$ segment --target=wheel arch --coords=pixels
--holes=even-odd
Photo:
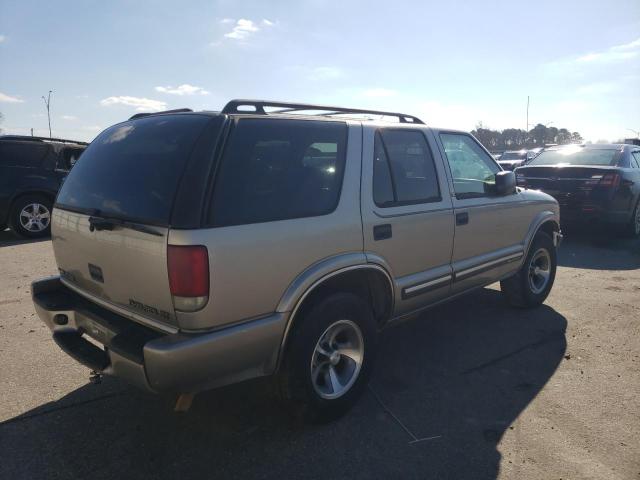
[[[527,233],[524,244],[523,263],[528,254],[535,235],[540,231],[545,232],[553,239],[554,233],[560,233],[560,228],[559,217],[557,213],[549,210],[541,212],[534,218]]]
[[[391,316],[394,306],[394,287],[392,278],[385,268],[377,264],[364,262],[340,267],[313,277],[308,270],[292,283],[280,302],[278,311],[290,311],[284,331],[280,347],[277,369],[280,365],[288,344],[288,339],[298,320],[304,317],[304,313],[320,299],[337,292],[349,292],[365,298],[371,305],[377,324],[381,327]],[[304,284],[305,288],[296,288],[295,294],[290,291],[295,284]],[[366,261],[365,256],[360,254],[362,260]]]

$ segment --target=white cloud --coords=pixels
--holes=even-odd
[[[1,92],[0,93],[0,102],[9,103],[22,103],[25,101],[17,97],[8,95]]]
[[[0,35],[0,43],[2,43],[6,40],[6,36],[4,35]]]
[[[231,32],[224,34],[224,37],[239,40],[245,40],[251,35],[260,30],[252,20],[244,19],[239,19],[234,27]]]
[[[82,126],[81,129],[86,131],[93,132],[98,132],[103,130],[103,127],[96,125],[90,125],[88,126]]]
[[[275,25],[274,22],[271,21],[267,19],[263,19],[262,22],[263,25],[270,27]]]
[[[77,118],[76,116],[68,115],[62,115],[60,118],[64,120],[71,121],[77,120]]]
[[[640,55],[640,38],[625,44],[613,46],[605,50],[587,53],[576,58],[573,62],[581,64],[589,64],[607,62],[614,62],[627,60],[636,57]]]
[[[224,19],[220,20],[220,23],[225,24],[227,24],[234,23],[234,19],[230,18],[222,18]]]
[[[394,90],[385,88],[372,88],[363,90],[362,95],[366,97],[371,97],[375,98],[388,97],[397,96],[398,92]]]
[[[159,111],[167,108],[167,103],[162,101],[138,97],[126,96],[114,96],[102,99],[99,103],[103,106],[121,105],[133,107],[138,111]]]
[[[313,80],[327,80],[340,78],[344,76],[344,72],[340,68],[332,66],[321,66],[313,68],[309,73],[308,77]]]
[[[176,87],[168,86],[164,87],[160,86],[155,87],[155,90],[159,92],[169,94],[181,96],[190,95],[209,95],[210,92],[200,87],[187,84],[183,84]]]
[[[576,94],[581,95],[604,94],[609,93],[617,89],[617,84],[610,82],[602,82],[600,83],[595,83],[581,86],[576,89]]]

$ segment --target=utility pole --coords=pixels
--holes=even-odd
[[[33,133],[33,128],[31,128],[31,136],[33,137],[34,136]]]
[[[530,98],[531,97],[527,96],[527,100],[526,117],[526,127],[525,131],[528,132],[529,128],[529,110]]]
[[[47,110],[48,122],[50,137],[51,139],[52,137],[51,125],[50,116],[50,98],[52,91],[50,90],[46,99],[43,95],[42,98],[45,104]]]

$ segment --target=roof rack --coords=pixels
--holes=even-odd
[[[180,113],[193,112],[193,110],[188,108],[178,108],[180,109],[175,109],[163,111],[155,112],[147,112],[135,114],[128,119],[132,120],[149,116],[159,115],[163,114]]]
[[[0,135],[0,139],[4,140],[23,141],[36,141],[43,142],[47,141],[65,143],[70,143],[82,145],[88,145],[87,142],[78,141],[74,140],[51,137],[47,137],[24,135]]]
[[[367,114],[397,117],[400,123],[404,123],[425,124],[422,120],[414,116],[402,113],[340,107],[310,104],[302,104],[286,102],[258,100],[235,99],[228,102],[220,113],[229,114],[257,114],[264,115],[313,110],[316,111],[327,111],[322,116],[329,116],[339,114]],[[274,107],[283,109],[274,112],[270,112],[265,111],[265,107]],[[238,108],[243,107],[254,107],[252,111]]]

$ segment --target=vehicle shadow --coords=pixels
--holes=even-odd
[[[6,229],[0,232],[0,248],[2,247],[9,246],[48,241],[51,239],[48,237],[36,239],[25,239],[15,235],[10,229]]]
[[[632,270],[640,268],[640,240],[622,237],[618,232],[601,229],[577,229],[566,232],[558,254],[558,266],[597,270]]]
[[[383,331],[375,374],[362,400],[343,419],[327,425],[304,425],[291,420],[263,381],[249,382],[198,396],[188,414],[174,414],[168,399],[142,393],[109,378],[100,385],[87,385],[59,399],[0,424],[1,478],[330,478],[458,478],[496,479],[501,459],[497,446],[502,436],[552,376],[564,354],[566,320],[548,305],[529,311],[508,309],[497,290],[483,289],[453,303],[434,308],[415,320]]]

